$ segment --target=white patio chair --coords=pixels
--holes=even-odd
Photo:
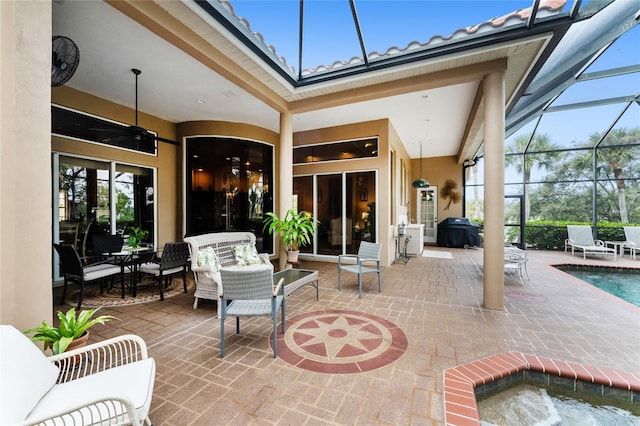
[[[283,335],[285,331],[285,311],[284,278],[280,279],[274,287],[273,270],[271,265],[254,265],[255,267],[248,267],[234,266],[220,268],[221,283],[219,287],[221,302],[219,306],[220,316],[220,358],[224,357],[224,323],[227,315],[236,316],[236,333],[240,334],[240,316],[271,316],[273,324],[273,346],[274,358],[277,357],[277,312],[281,307],[281,326]],[[228,300],[232,301],[227,305]]]
[[[568,238],[565,242],[565,253],[570,246],[572,254],[573,256],[576,250],[582,250],[584,259],[586,259],[586,254],[596,254],[601,255],[612,254],[615,262],[616,258],[616,250],[606,246],[602,240],[594,240],[591,226],[581,225],[567,225]]]
[[[630,250],[630,255],[632,259],[636,259],[636,252],[640,247],[640,227],[624,226],[625,238],[626,239],[625,243],[626,243],[623,247]]]
[[[377,273],[378,277],[378,288],[381,293],[380,257],[381,249],[381,244],[362,241],[359,248],[357,255],[348,254],[338,256],[338,289],[341,290],[341,272],[344,271],[354,273],[358,275],[358,283],[359,297],[362,298],[362,275],[369,273]],[[355,259],[356,263],[342,263],[349,259]]]
[[[522,285],[524,285],[523,276],[523,269],[529,281],[530,279],[527,268],[527,255],[526,251],[514,246],[505,246],[504,251],[504,265],[505,273],[516,273]]]
[[[155,377],[155,362],[153,358],[149,359],[145,342],[138,336],[128,335],[113,338],[54,356],[48,357],[23,333],[9,325],[1,325],[0,333],[0,425],[134,425],[151,424],[148,415],[151,403]]]

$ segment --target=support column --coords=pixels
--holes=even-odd
[[[280,141],[278,153],[278,169],[277,192],[278,196],[277,209],[276,213],[281,217],[292,207],[293,181],[293,143],[292,114],[288,112],[284,112],[280,114]],[[279,238],[276,238],[276,245],[277,253],[280,253],[279,260],[280,269],[284,269],[286,265],[286,254]]]
[[[36,326],[44,320],[53,321],[52,286],[52,234],[51,143],[51,38],[52,2],[34,1],[0,1],[0,49],[2,56],[0,63],[0,198],[0,323],[13,325],[20,330]]]
[[[484,257],[483,306],[488,309],[500,310],[504,308],[504,177],[505,164],[504,155],[505,151],[504,140],[505,117],[504,112],[505,103],[504,72],[492,72],[484,78],[484,155],[485,161],[484,176],[485,206],[484,223]]]

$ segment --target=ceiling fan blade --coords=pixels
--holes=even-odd
[[[101,133],[112,133],[124,135],[128,135],[130,133],[126,131],[128,130],[122,129],[101,128],[89,128],[88,130]]]
[[[158,136],[154,136],[155,139],[159,141],[171,144],[176,146],[180,146],[180,143],[176,141],[164,138]]]

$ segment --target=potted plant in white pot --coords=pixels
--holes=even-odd
[[[57,327],[50,325],[45,321],[38,327],[24,331],[24,334],[35,333],[31,340],[44,342],[44,350],[51,349],[55,355],[80,347],[84,346],[89,336],[89,329],[95,325],[102,324],[117,318],[109,315],[105,315],[93,318],[94,315],[100,308],[84,310],[77,314],[74,307],[65,312],[60,311],[56,312],[61,324]]]
[[[281,237],[287,253],[287,260],[291,263],[297,263],[299,251],[300,247],[309,244],[319,222],[312,217],[311,213],[304,211],[298,212],[290,208],[282,218],[271,212],[266,213],[266,218],[264,221],[264,229]]]

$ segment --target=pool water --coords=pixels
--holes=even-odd
[[[637,306],[640,307],[640,270],[634,269],[616,268],[558,265],[557,268],[581,280]]]
[[[605,400],[597,402],[584,400],[550,392],[544,388],[529,384],[521,384],[501,392],[477,403],[482,426],[489,426],[497,425],[504,426],[521,426],[534,425],[541,426],[564,425],[580,426],[589,425],[616,426],[640,426],[640,417],[626,409],[608,405]]]

